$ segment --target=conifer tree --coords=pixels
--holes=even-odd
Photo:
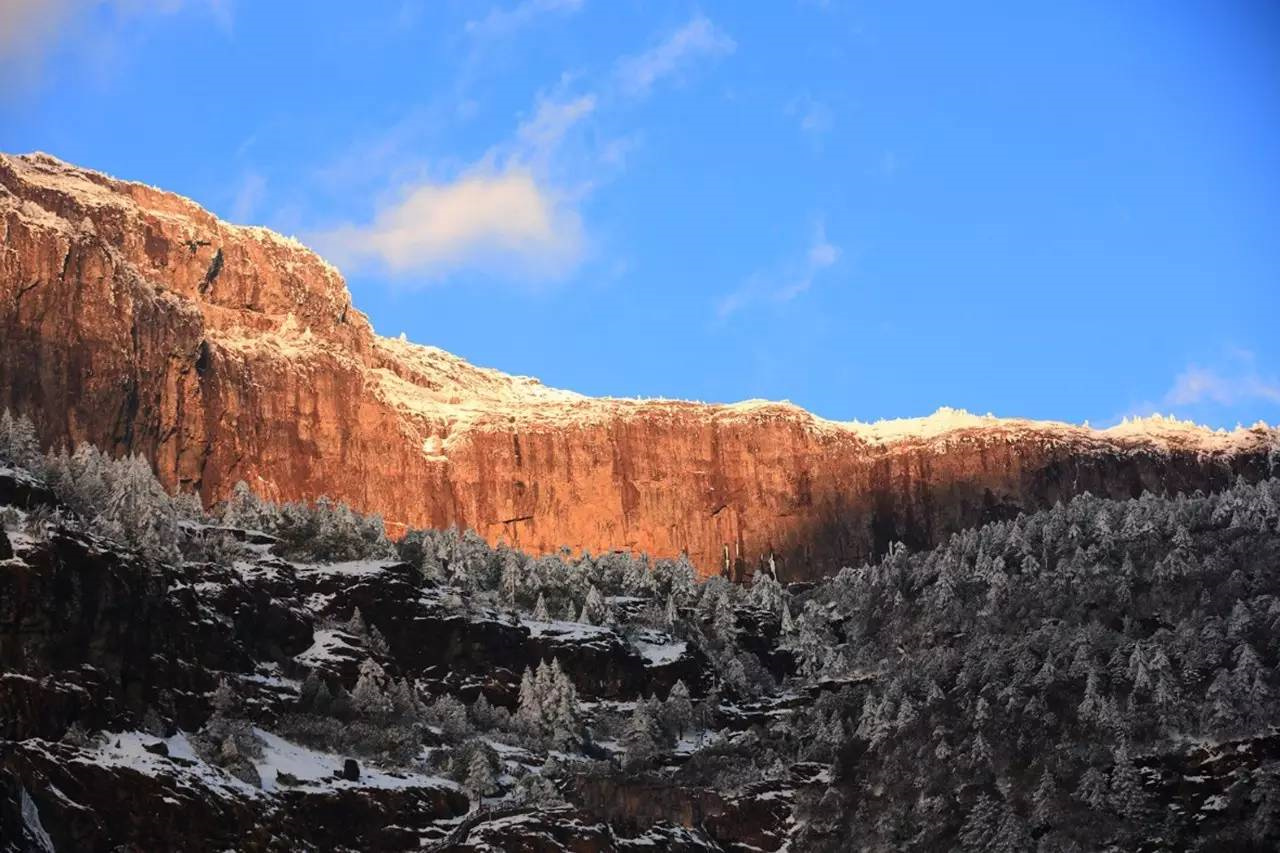
[[[475,799],[477,806],[483,803],[483,798],[496,792],[496,783],[488,755],[483,749],[474,749],[468,765],[465,787],[470,795]]]
[[[693,715],[693,708],[688,689],[683,680],[677,680],[669,692],[664,704],[664,720],[677,738],[682,737],[692,723]]]

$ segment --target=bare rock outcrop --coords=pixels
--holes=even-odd
[[[0,404],[30,413],[47,445],[89,440],[112,452],[144,452],[169,487],[197,490],[207,503],[224,499],[239,479],[276,500],[330,496],[384,516],[390,525],[466,526],[529,550],[628,548],[661,557],[687,552],[704,575],[729,567],[740,575],[772,553],[790,578],[830,571],[878,553],[894,540],[928,545],[958,529],[1088,491],[1111,496],[1220,487],[1240,474],[1252,480],[1275,468],[1280,433],[1262,426],[1227,434],[1169,421],[1147,421],[1102,431],[1062,424],[986,418],[946,410],[926,419],[866,425],[825,421],[789,404],[754,402],[726,406],[586,397],[476,366],[435,348],[379,337],[352,303],[340,273],[303,245],[264,229],[226,224],[185,198],[36,155],[0,157]]]

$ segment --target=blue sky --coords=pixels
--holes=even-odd
[[[0,150],[44,150],[76,163],[178,191],[234,221],[263,224],[300,237],[337,262],[378,332],[440,346],[477,362],[587,393],[703,399],[786,398],[835,419],[915,416],[945,404],[995,414],[1109,423],[1128,413],[1166,411],[1216,425],[1280,420],[1280,9],[1269,2],[777,3],[550,0],[289,4],[220,0],[8,0],[0,13]]]

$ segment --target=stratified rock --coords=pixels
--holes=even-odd
[[[1225,434],[1161,420],[1105,430],[941,412],[933,418],[868,425],[827,422],[789,404],[752,402],[728,406],[589,398],[469,364],[438,349],[377,336],[352,303],[339,272],[303,246],[268,230],[228,225],[186,199],[142,185],[115,180],[39,154],[0,160],[0,404],[31,413],[46,444],[88,440],[116,453],[145,452],[168,486],[198,490],[207,503],[225,498],[239,479],[275,500],[330,496],[384,515],[391,526],[464,526],[529,550],[629,548],[661,557],[687,552],[702,574],[748,571],[772,552],[788,578],[824,573],[881,552],[894,540],[926,546],[961,528],[1046,505],[1086,490],[1111,497],[1221,487],[1239,474],[1254,480],[1275,466],[1278,432],[1261,427]]]

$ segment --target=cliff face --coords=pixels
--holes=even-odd
[[[43,155],[0,158],[0,404],[31,414],[47,444],[87,440],[115,452],[142,452],[152,459],[166,485],[198,490],[207,503],[223,499],[242,478],[262,495],[283,500],[329,495],[398,524],[473,527],[492,541],[504,538],[528,550],[629,548],[664,557],[687,551],[703,574],[719,572],[726,554],[741,573],[772,552],[790,578],[830,571],[883,550],[894,539],[925,545],[965,526],[1088,491],[1118,497],[1149,489],[1192,490],[1265,475],[1276,463],[1280,432],[1260,427],[1225,434],[1160,420],[1099,431],[1060,424],[981,418],[945,411],[930,418],[870,425],[832,423],[786,404],[748,403],[727,406],[589,398],[465,363],[441,350],[379,337],[351,301],[339,272],[300,244],[263,229],[228,225],[184,198],[74,167]]]

